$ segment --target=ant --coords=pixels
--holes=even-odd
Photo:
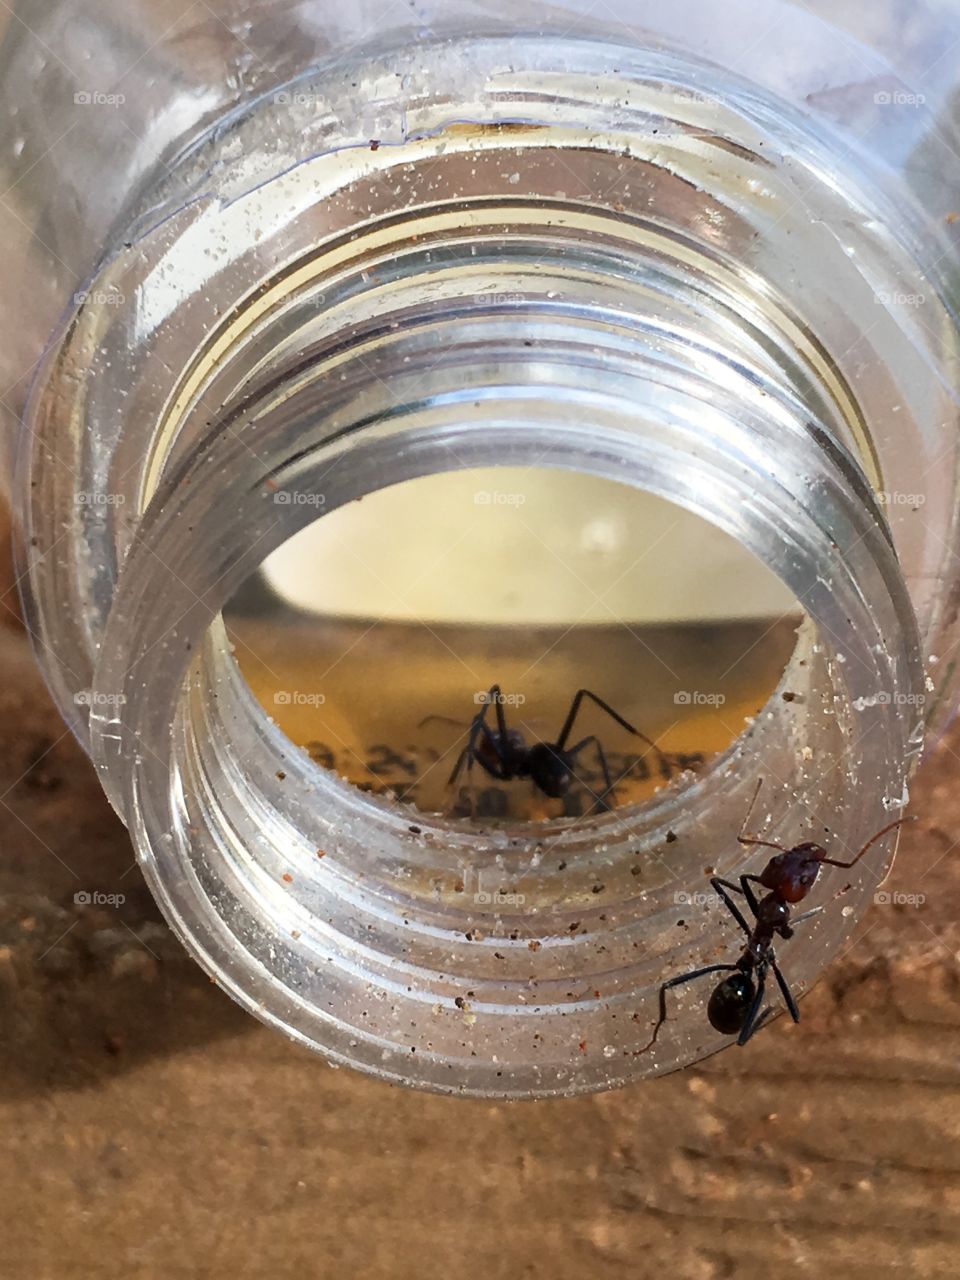
[[[595,746],[603,774],[605,786],[603,792],[596,798],[591,810],[612,810],[607,798],[615,788],[605,751],[596,735],[589,735],[571,746],[567,745],[584,698],[588,698],[630,734],[640,739],[656,753],[664,777],[670,777],[669,761],[657,744],[636,729],[591,690],[581,689],[575,694],[560,733],[555,742],[538,742],[528,745],[521,731],[507,726],[504,708],[504,696],[499,685],[494,685],[485,696],[483,707],[471,722],[467,744],[459,756],[448,781],[448,788],[453,786],[465,764],[469,773],[475,761],[493,780],[502,781],[530,778],[534,786],[550,798],[560,798],[566,795],[576,779],[575,769],[578,756],[590,745]],[[497,724],[496,730],[486,722],[490,706],[495,707]]]
[[[790,908],[805,899],[815,884],[823,865],[851,869],[880,838],[914,818],[905,816],[889,824],[872,836],[850,862],[830,858],[820,844],[805,842],[789,848],[745,834],[745,829],[762,785],[761,778],[737,840],[744,846],[761,846],[778,851],[760,875],[744,874],[739,877],[739,884],[713,876],[709,882],[746,936],[744,951],[736,963],[708,965],[662,983],[659,994],[659,1017],[649,1043],[637,1053],[644,1053],[651,1049],[666,1018],[666,991],[711,973],[728,972],[732,975],[718,983],[708,1002],[707,1015],[712,1028],[725,1035],[738,1035],[737,1044],[743,1047],[773,1013],[772,1007],[760,1013],[768,973],[772,971],[794,1024],[800,1021],[799,1008],[776,960],[773,944],[774,938],[790,939],[795,926],[824,910],[821,905],[792,919]],[[730,894],[742,894],[755,920],[749,923]],[[759,899],[751,885],[755,884],[768,892]]]

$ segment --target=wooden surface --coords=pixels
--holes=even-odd
[[[133,864],[125,833],[109,810],[88,764],[49,704],[22,636],[0,628],[0,703],[7,732],[0,760],[0,1057],[0,1276],[40,1280],[69,1277],[310,1276],[399,1280],[650,1277],[709,1280],[727,1277],[914,1277],[960,1275],[960,1015],[957,1008],[960,892],[954,839],[960,827],[960,734],[930,761],[914,790],[919,822],[907,831],[890,890],[927,897],[923,906],[876,906],[859,940],[804,1001],[801,1027],[779,1020],[744,1050],[732,1049],[693,1070],[614,1094],[564,1101],[497,1105],[414,1094],[331,1068],[253,1021],[207,981],[165,930]],[[125,894],[119,907],[77,906],[77,891]]]

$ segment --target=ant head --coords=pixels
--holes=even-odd
[[[725,1035],[737,1034],[743,1029],[752,1003],[756,993],[756,987],[751,973],[739,971],[721,982],[715,989],[710,998],[707,1009],[709,1021],[714,1029]]]
[[[759,878],[762,885],[773,892],[786,903],[795,904],[803,900],[817,879],[822,861],[827,855],[821,846],[810,842],[801,844],[779,854],[770,860]]]
[[[827,850],[818,844],[811,842],[806,842],[794,847],[791,852],[802,855],[808,858],[813,859],[819,862],[827,857]]]

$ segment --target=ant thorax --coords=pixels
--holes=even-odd
[[[758,902],[756,917],[757,932],[766,935],[779,931],[789,925],[790,917],[790,907],[777,892],[772,892]]]
[[[570,758],[568,754],[554,745],[540,743],[529,748],[524,768],[526,773],[546,796],[553,797],[560,797],[568,790],[573,778]]]

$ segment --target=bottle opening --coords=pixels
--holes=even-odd
[[[238,665],[265,712],[311,759],[368,792],[388,796],[423,812],[497,823],[575,818],[644,801],[676,779],[700,773],[753,723],[783,679],[804,611],[779,578],[730,536],[675,503],[601,477],[540,467],[504,467],[440,473],[385,488],[315,521],[273,553],[230,600],[224,615]],[[540,784],[528,775],[530,749],[541,743],[576,749],[557,787],[548,769]],[[562,744],[559,740],[579,689],[591,691],[579,704]],[[276,497],[293,503],[300,495],[281,491]]]

